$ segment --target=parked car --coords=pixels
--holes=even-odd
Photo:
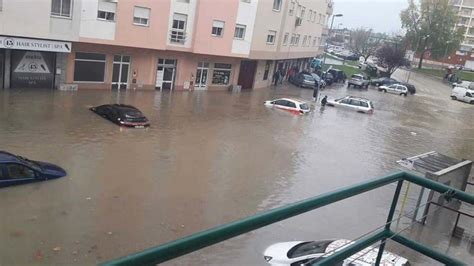
[[[334,77],[334,82],[345,82],[347,77],[344,71],[337,69],[332,68],[327,71],[327,72],[332,74],[331,75]]]
[[[416,87],[413,85],[405,82],[401,82],[397,84],[404,85],[406,87],[407,87],[408,90],[410,94],[415,94],[416,92]]]
[[[325,88],[326,86],[326,82],[320,77],[315,73],[310,73],[310,74],[316,82],[316,83],[319,89],[320,88]]]
[[[302,241],[282,242],[271,245],[264,251],[263,255],[265,261],[274,266],[283,266],[310,265],[327,256],[327,253],[334,251],[353,244],[351,240],[340,239],[338,240],[308,241]],[[368,247],[335,265],[342,265],[347,266],[351,265],[364,266],[370,266],[375,264],[378,252],[378,248]],[[407,259],[393,253],[384,250],[381,260],[380,265],[391,266],[406,266],[410,265]]]
[[[461,81],[459,82],[455,82],[451,84],[452,86],[452,88],[459,87],[469,88],[471,83],[470,81]]]
[[[332,100],[328,100],[327,105],[332,107],[336,107],[350,110],[357,111],[356,112],[372,114],[374,110],[374,106],[370,100],[364,98],[349,96],[348,96],[341,98]]]
[[[456,87],[452,90],[451,97],[453,100],[457,100],[472,104],[474,104],[474,90],[462,87]]]
[[[90,110],[114,123],[122,126],[138,128],[142,128],[150,126],[149,120],[142,114],[142,112],[135,107],[130,105],[120,104],[106,104],[99,106],[90,108]]]
[[[379,86],[378,90],[383,92],[387,93],[387,92],[404,96],[407,96],[408,92],[408,88],[406,86],[399,84],[391,84],[393,85],[385,86]]]
[[[372,79],[370,82],[370,85],[378,86],[383,85],[389,85],[397,83],[399,83],[398,81],[392,78],[385,77],[381,77],[381,78]]]
[[[353,74],[351,77],[351,79],[349,79],[347,87],[350,87],[351,85],[355,87],[364,88],[368,88],[370,82],[368,78],[362,74]]]
[[[327,86],[333,85],[332,84],[334,81],[334,76],[332,74],[325,71],[323,71],[320,76],[325,82]]]
[[[28,183],[43,181],[54,179],[66,176],[66,171],[57,165],[39,161],[35,161],[4,151],[0,151],[0,187],[4,187]]]
[[[264,102],[264,105],[268,107],[276,108],[289,111],[295,113],[302,114],[309,113],[310,111],[309,105],[305,102],[293,99],[285,98],[279,98],[281,99],[269,100]]]
[[[301,72],[294,75],[289,78],[289,82],[297,86],[301,87],[314,88],[316,84],[316,82],[312,76],[308,73],[307,72],[305,73]]]

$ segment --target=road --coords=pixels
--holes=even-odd
[[[314,113],[304,116],[296,116],[282,111],[265,108],[262,101],[279,97],[293,97],[311,101],[313,91],[288,85],[238,93],[204,91],[167,93],[140,91],[115,92],[91,90],[73,92],[38,90],[0,90],[0,141],[2,149],[34,159],[58,164],[68,171],[68,177],[52,181],[0,189],[0,265],[89,265],[128,254],[227,222],[397,170],[397,159],[434,150],[458,158],[474,158],[474,106],[449,100],[449,87],[436,80],[413,74],[412,81],[419,91],[415,96],[403,97],[379,92],[372,88],[368,90],[347,89],[345,85],[333,86],[321,92],[331,98],[349,94],[369,98],[375,103],[375,114],[367,115],[316,105]],[[395,186],[388,186],[242,236],[173,261],[168,265],[264,265],[262,252],[268,245],[280,241],[343,238],[352,239],[384,223]],[[93,114],[87,107],[112,102],[128,103],[139,107],[150,119],[152,126],[145,130],[123,129]],[[432,263],[421,256],[406,253],[414,263],[428,265]],[[450,250],[459,257],[472,256],[463,248]],[[399,71],[394,77],[403,77],[406,73]]]

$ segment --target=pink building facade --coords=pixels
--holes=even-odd
[[[312,57],[321,53],[322,36],[332,9],[332,3],[328,0],[145,0],[42,0],[38,2],[44,15],[44,28],[49,29],[51,33],[23,35],[28,29],[1,28],[0,35],[22,37],[53,38],[60,22],[65,37],[63,44],[72,48],[54,56],[45,52],[44,57],[51,56],[49,67],[52,84],[56,88],[101,89],[193,90],[224,90],[238,86],[245,89],[266,87],[271,84],[272,74],[279,69],[285,71],[290,67],[305,68]],[[4,0],[5,16],[23,8],[13,0]],[[4,57],[10,57],[10,51],[6,51]]]

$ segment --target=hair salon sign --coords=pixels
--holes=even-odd
[[[54,52],[71,53],[71,43],[69,42],[56,41],[33,39],[23,38],[0,36],[0,48],[13,49],[27,50],[40,51]]]

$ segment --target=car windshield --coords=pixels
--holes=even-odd
[[[352,75],[352,78],[355,79],[360,79],[358,80],[363,79],[362,76],[356,75]]]
[[[126,116],[129,117],[140,117],[144,115],[139,111],[134,109],[126,108],[128,109],[123,109],[122,113]]]
[[[309,80],[313,80],[312,76],[311,75],[303,74],[304,79]]]
[[[303,110],[309,110],[309,106],[305,103],[301,104],[300,103],[300,108]]]
[[[327,240],[323,241],[318,241],[304,242],[297,245],[292,248],[288,251],[288,258],[294,258],[306,255],[313,254],[324,253],[328,245],[334,241],[332,240]]]
[[[21,156],[16,156],[17,160],[18,159],[32,168],[38,171],[41,171],[42,170],[39,164],[37,164],[37,163],[26,158]]]

